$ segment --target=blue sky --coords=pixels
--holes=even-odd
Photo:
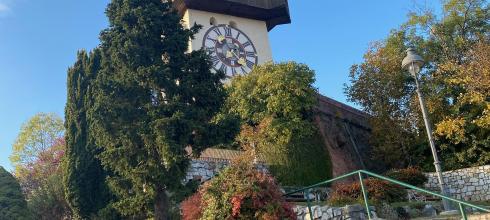
[[[92,49],[99,44],[98,35],[108,24],[104,13],[105,7],[109,0],[86,0],[82,1],[52,0],[0,0],[0,165],[11,171],[12,167],[8,159],[14,141],[23,122],[38,112],[53,112],[63,115],[66,98],[66,70],[75,61],[77,49]],[[292,24],[277,27],[269,33],[274,61],[286,61],[291,60],[307,64],[316,72],[317,81],[315,85],[322,94],[346,103],[346,98],[343,92],[344,83],[348,83],[349,68],[352,64],[361,62],[363,54],[371,42],[385,38],[391,29],[396,28],[406,20],[407,13],[414,8],[415,3],[434,8],[439,5],[439,0],[416,1],[404,0],[372,0],[368,1],[358,0],[289,0],[292,20]]]

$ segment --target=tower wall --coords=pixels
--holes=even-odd
[[[315,122],[319,129],[326,147],[329,153],[332,163],[332,173],[333,177],[339,176],[346,173],[361,169],[376,171],[380,169],[376,162],[371,161],[372,148],[369,144],[369,138],[371,130],[368,121],[369,115],[363,112],[344,104],[324,96],[318,94],[319,103],[316,109]]]

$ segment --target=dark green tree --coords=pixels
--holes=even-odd
[[[80,51],[74,66],[68,70],[68,79],[67,84],[68,92],[67,103],[65,108],[66,146],[66,150],[63,171],[63,182],[66,193],[66,198],[76,218],[86,219],[97,214],[102,209],[106,208],[111,196],[105,182],[106,173],[103,169],[100,161],[97,157],[98,151],[93,139],[89,134],[90,125],[86,111],[90,108],[92,102],[91,91],[93,82],[97,72],[100,69],[101,57],[100,49],[96,49],[88,55],[86,51]]]
[[[4,220],[17,219],[21,220],[25,219],[29,219],[29,213],[27,210],[27,203],[22,193],[21,188],[19,184],[12,174],[11,174],[2,167],[0,167],[0,220]]]
[[[106,12],[111,26],[101,34],[101,49],[103,53],[103,61],[101,70],[97,75],[94,97],[95,101],[90,114],[94,121],[91,131],[102,150],[100,157],[102,164],[112,173],[108,178],[109,186],[117,197],[114,207],[123,215],[138,218],[168,219],[170,199],[173,192],[180,188],[191,157],[187,149],[192,148],[192,154],[197,155],[205,148],[215,144],[211,135],[215,130],[211,119],[219,111],[224,99],[224,90],[222,86],[224,74],[210,72],[211,63],[203,51],[188,52],[188,42],[198,30],[197,26],[187,30],[182,26],[180,17],[173,8],[170,2],[158,0],[113,0],[109,5]]]

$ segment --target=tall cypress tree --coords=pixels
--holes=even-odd
[[[93,138],[89,134],[90,124],[87,117],[87,111],[90,107],[92,100],[90,93],[91,87],[97,72],[100,68],[101,54],[99,48],[88,54],[84,51],[79,51],[76,63],[68,71],[68,83],[67,81],[68,92],[67,103],[65,109],[66,145],[67,149],[63,168],[64,176],[63,181],[66,194],[66,198],[76,218],[86,219],[98,215],[99,211],[105,208],[109,202],[110,196],[105,180],[106,175],[98,158],[97,160],[98,149]]]
[[[141,218],[168,219],[169,195],[180,187],[190,160],[186,147],[191,147],[195,155],[212,144],[210,136],[213,126],[210,121],[219,110],[225,96],[221,81],[224,77],[224,73],[214,73],[210,71],[211,64],[204,52],[199,51],[188,53],[188,42],[200,27],[185,30],[180,22],[180,17],[173,9],[170,2],[159,0],[113,0],[106,11],[111,26],[101,34],[101,45],[104,55],[102,68],[97,77],[97,82],[93,112],[95,123],[91,131],[96,137],[97,144],[104,148],[100,156],[103,165],[111,171],[112,175],[108,178],[110,186],[117,196],[115,206],[122,215]]]

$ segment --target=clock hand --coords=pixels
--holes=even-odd
[[[229,51],[238,59],[237,62],[239,64],[242,66],[245,66],[246,65],[246,61],[243,57],[239,57],[233,50]]]
[[[239,59],[240,57],[233,51],[235,50],[232,50],[230,51],[232,55],[233,55],[237,58]]]
[[[244,58],[242,57],[243,58],[238,58],[240,59],[236,62],[239,64],[243,66],[247,65],[246,64],[246,62]]]
[[[223,35],[219,35],[217,38],[218,42],[221,43],[226,39]]]
[[[229,58],[233,57],[233,52],[231,51],[227,51],[226,54],[226,58]]]
[[[240,57],[236,54],[234,50],[230,50],[229,53],[230,51],[232,55],[233,55],[238,59],[237,62],[239,64],[242,66],[245,66],[246,64],[246,59],[242,57]]]

